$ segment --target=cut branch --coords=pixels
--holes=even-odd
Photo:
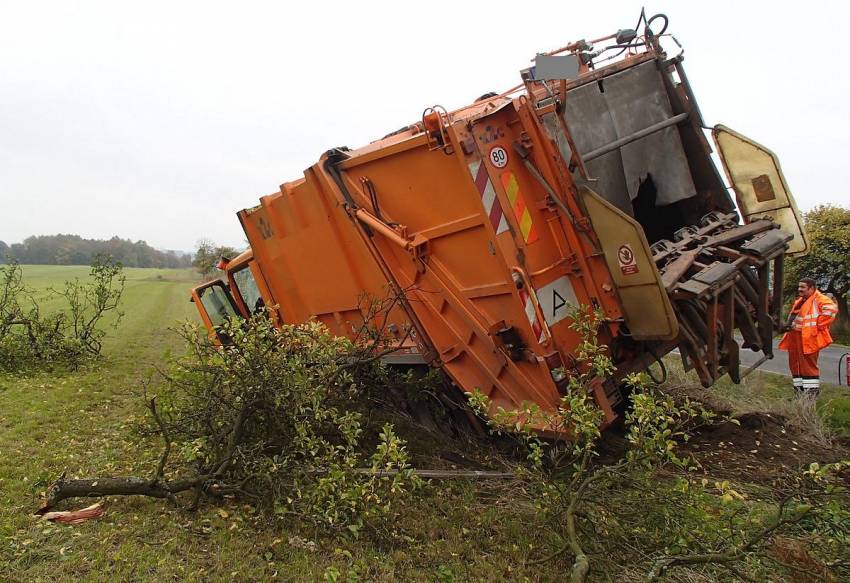
[[[214,494],[241,490],[239,488],[225,484],[219,484],[215,474],[197,476],[170,481],[146,479],[132,476],[120,477],[73,479],[66,479],[64,473],[48,490],[44,504],[35,514],[41,515],[49,511],[62,500],[73,498],[100,497],[113,495],[122,496],[138,495],[162,499],[174,500],[174,496],[181,492],[195,489],[199,494],[208,490]],[[414,474],[424,479],[505,479],[516,478],[514,474],[506,472],[485,471],[437,470],[413,470]],[[370,468],[358,468],[353,471],[359,474],[374,474],[380,477],[397,475],[398,471],[393,469],[376,471]],[[323,474],[325,470],[315,470],[310,473]]]
[[[654,580],[663,574],[668,568],[679,565],[718,564],[726,564],[740,560],[748,552],[758,545],[767,540],[773,535],[775,531],[786,525],[796,523],[809,513],[812,507],[803,507],[790,516],[783,516],[786,499],[780,506],[776,517],[771,523],[753,534],[741,544],[725,551],[687,555],[678,555],[659,558],[648,575],[648,580]]]
[[[151,483],[156,485],[163,478],[165,466],[169,457],[171,446],[171,440],[167,429],[156,408],[156,397],[154,396],[149,402],[148,406],[151,413],[158,425],[164,441],[164,447],[155,473]]]
[[[208,480],[208,476],[198,476],[191,478],[164,482],[158,481],[154,483],[150,480],[137,477],[115,477],[88,479],[66,479],[64,474],[49,487],[43,506],[35,514],[42,515],[50,510],[62,500],[74,498],[99,497],[113,495],[140,495],[163,499],[173,499],[174,494],[201,486]]]

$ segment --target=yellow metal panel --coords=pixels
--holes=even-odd
[[[738,205],[745,220],[749,222],[756,219],[767,218],[777,223],[785,231],[794,235],[786,254],[792,256],[806,255],[809,250],[809,242],[799,212],[781,169],[778,159],[774,153],[765,147],[725,126],[717,125],[713,130],[712,134],[716,144],[727,176],[736,194]]]
[[[660,275],[653,260],[649,245],[639,223],[605,200],[589,188],[583,185],[580,189],[581,198],[601,245],[604,256],[620,298],[626,322],[632,336],[637,340],[672,340],[678,336],[678,324],[669,298],[663,287]]]

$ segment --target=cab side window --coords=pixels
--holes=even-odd
[[[249,267],[247,266],[232,274],[233,280],[236,285],[237,290],[249,312],[253,314],[261,313],[265,305],[253,275]]]

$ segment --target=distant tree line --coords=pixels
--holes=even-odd
[[[0,240],[0,263],[5,263],[8,255],[22,264],[67,265],[90,265],[97,255],[111,256],[113,260],[127,267],[175,268],[192,266],[192,255],[179,253],[174,251],[161,251],[153,248],[144,241],[134,241],[114,237],[108,240],[86,239],[76,235],[61,234],[57,235],[33,236],[26,238],[23,242],[9,245]]]

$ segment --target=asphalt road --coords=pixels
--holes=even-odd
[[[850,352],[850,347],[837,344],[833,344],[820,352],[818,365],[819,365],[821,380],[828,383],[845,385],[846,374],[844,365],[841,366],[841,382],[839,383],[838,367],[842,354]],[[788,361],[787,353],[778,349],[779,337],[774,342],[774,359],[763,362],[758,369],[789,376]],[[762,354],[741,349],[740,354],[742,368],[747,367],[755,363]]]

